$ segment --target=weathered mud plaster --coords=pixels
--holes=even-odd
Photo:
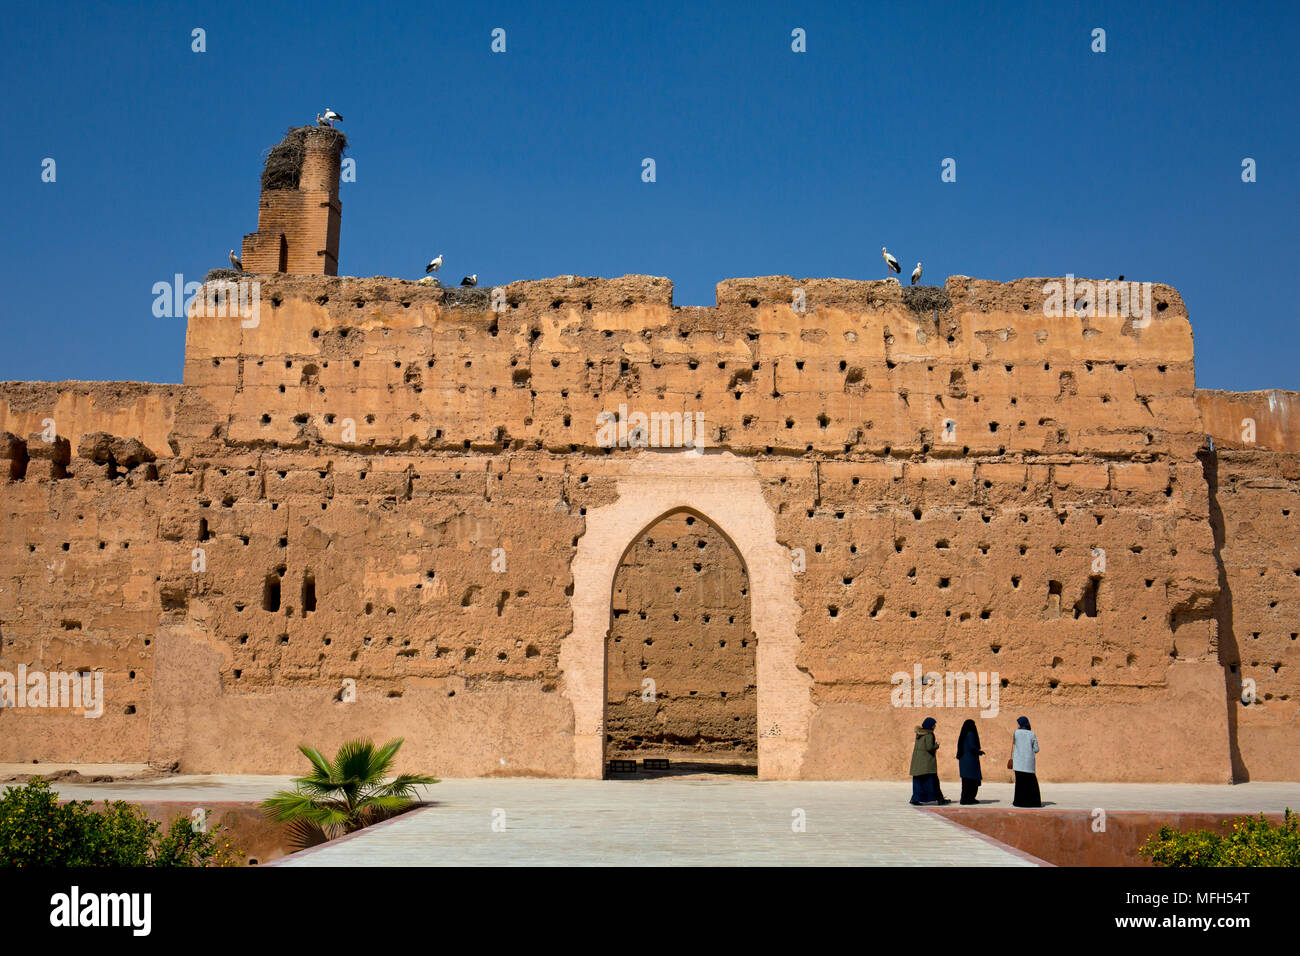
[[[617,567],[642,532],[668,513],[686,509],[705,518],[722,532],[739,554],[749,574],[757,652],[759,777],[767,779],[799,778],[807,744],[811,710],[811,678],[797,667],[799,609],[794,594],[794,574],[790,554],[777,540],[774,518],[753,463],[723,451],[646,453],[629,463],[627,473],[617,479],[617,500],[588,512],[586,530],[579,540],[573,563],[573,632],[560,643],[562,694],[572,703],[574,715],[574,765],[577,776],[598,778],[603,772],[606,646],[611,614],[611,595]]]
[[[904,778],[916,710],[891,707],[891,674],[916,666],[1000,675],[1001,709],[980,731],[1006,740],[1017,714],[1030,714],[1045,745],[1042,779],[1166,780],[1283,779],[1296,773],[1300,462],[1290,393],[1197,393],[1190,324],[1176,291],[1159,286],[1151,325],[1043,317],[1040,279],[1003,284],[953,277],[941,289],[901,291],[895,283],[765,277],[720,283],[717,308],[673,308],[669,280],[639,275],[606,280],[568,276],[504,286],[503,311],[491,307],[492,289],[449,290],[396,279],[262,275],[263,321],[191,317],[183,383],[0,383],[0,669],[103,670],[107,709],[94,721],[70,711],[0,710],[0,756],[9,761],[144,761],[194,772],[294,772],[301,741],[329,748],[354,735],[405,736],[411,763],[443,776],[596,773],[612,577],[629,544],[671,509],[690,509],[720,529],[744,565],[757,647],[749,724],[765,777]],[[704,415],[710,452],[701,458],[600,445],[600,415],[620,409]],[[688,586],[667,563],[641,563],[634,589]],[[653,673],[699,701],[723,688],[682,670]],[[948,773],[953,730],[970,711],[948,707],[940,717]],[[784,548],[804,550],[807,568],[795,575]],[[789,307],[794,284],[806,293],[807,313]]]

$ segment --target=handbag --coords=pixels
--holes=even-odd
[[[1008,770],[1013,770],[1013,758],[1009,758],[1006,765]]]

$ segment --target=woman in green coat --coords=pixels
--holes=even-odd
[[[934,734],[936,723],[935,718],[927,717],[915,731],[915,740],[911,763],[910,772],[913,778],[913,794],[910,803],[916,805],[928,802],[936,802],[943,806],[951,802],[942,795],[937,772],[937,751],[939,747]]]

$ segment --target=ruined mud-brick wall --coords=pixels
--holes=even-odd
[[[557,279],[504,286],[504,312],[491,309],[491,289],[443,290],[398,280],[263,276],[261,323],[191,318],[184,380],[151,464],[120,468],[96,441],[69,451],[65,478],[36,472],[4,486],[4,663],[83,663],[48,642],[93,581],[105,613],[132,613],[130,645],[111,664],[151,678],[128,715],[122,677],[109,677],[110,710],[122,710],[112,748],[99,742],[108,731],[0,733],[0,759],[147,759],[193,771],[300,770],[295,744],[405,734],[411,765],[444,775],[590,773],[582,739],[604,731],[574,715],[605,690],[601,653],[574,656],[578,611],[588,615],[592,580],[578,556],[610,552],[610,573],[635,539],[669,509],[584,542],[593,518],[642,502],[718,512],[756,489],[758,506],[719,525],[743,549],[755,629],[787,629],[794,646],[758,643],[759,752],[780,746],[779,775],[901,778],[921,712],[890,705],[896,671],[999,672],[999,713],[981,721],[991,779],[999,773],[1016,715],[1029,714],[1042,742],[1044,779],[1228,780],[1228,688],[1217,639],[1219,583],[1194,388],[1191,328],[1177,292],[1157,285],[1153,322],[1043,317],[1043,279],[1002,284],[953,277],[944,288],[902,289],[895,283],[803,280],[807,312],[792,310],[793,279],[724,281],[715,308],[673,308],[667,279]],[[599,447],[596,416],[619,408],[704,414],[708,453]],[[69,499],[82,500],[114,527],[70,540]],[[952,776],[952,735],[971,707],[939,711],[942,773]],[[752,550],[762,534],[796,558],[778,568]],[[87,614],[73,649],[106,640]],[[789,666],[775,691],[763,669],[788,652]],[[95,433],[73,419],[59,434]]]
[[[1218,606],[1221,660],[1228,672],[1234,769],[1237,779],[1272,780],[1295,779],[1300,762],[1300,456],[1300,393],[1279,391],[1233,393],[1202,391],[1196,396],[1208,433],[1214,438],[1215,452],[1204,456],[1210,492],[1211,517],[1220,559],[1221,598]]]
[[[86,719],[80,712],[0,709],[0,760],[58,759],[145,761],[148,757],[148,716],[152,690],[153,643],[158,627],[159,588],[156,513],[165,497],[148,444],[167,454],[174,404],[182,386],[108,382],[8,383],[0,385],[0,623],[0,669],[16,675],[19,664],[59,671],[101,671],[113,694],[99,719]]]
[[[757,755],[756,641],[751,626],[747,575],[737,552],[716,527],[693,515],[677,511],[655,523],[638,538],[618,568],[613,587],[612,620],[607,645],[607,729],[612,757],[662,756],[677,759],[732,760],[751,764]]]

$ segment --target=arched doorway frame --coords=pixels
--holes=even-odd
[[[757,637],[753,631],[752,600],[752,587],[748,586],[749,570],[739,549],[724,530],[713,524],[709,517],[692,507],[678,507],[660,515],[628,541],[619,559],[614,578],[611,580],[610,595],[611,621],[605,636],[605,691],[602,721],[607,727],[609,712],[608,682],[609,678],[609,638],[613,630],[612,613],[615,590],[619,580],[618,573],[637,544],[654,528],[662,521],[673,516],[685,515],[694,517],[708,525],[720,534],[724,542],[736,556],[741,566],[745,578],[748,595],[744,601],[750,612],[750,637]],[[755,650],[755,669],[757,669],[757,644]],[[755,735],[759,734],[756,726]],[[754,694],[757,696],[757,685]]]
[[[615,572],[632,546],[658,520],[679,510],[695,514],[717,529],[737,553],[749,576],[752,627],[757,639],[758,770],[760,779],[793,779],[799,777],[807,742],[811,710],[811,679],[797,667],[799,610],[794,594],[794,572],[790,552],[776,540],[774,517],[752,463],[729,454],[646,454],[628,463],[626,472],[617,477],[617,500],[587,512],[585,533],[580,537],[573,563],[573,629],[561,645],[562,692],[573,707],[574,774],[582,778],[603,777],[606,680],[606,639],[610,626]]]

